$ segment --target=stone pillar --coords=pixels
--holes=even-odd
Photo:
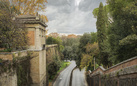
[[[35,40],[35,45],[36,49],[41,50],[42,49],[41,46],[40,33],[40,28],[38,27],[36,27],[36,31]]]

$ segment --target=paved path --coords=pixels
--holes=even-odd
[[[58,77],[53,85],[54,86],[69,86],[69,84],[71,72],[73,69],[73,67],[74,69],[76,65],[75,61],[71,61],[71,64],[63,71],[62,71]],[[78,86],[78,85],[77,84],[77,86]]]
[[[73,86],[87,86],[87,84],[85,80],[85,70],[84,69],[80,71],[78,68],[73,71],[72,85]]]

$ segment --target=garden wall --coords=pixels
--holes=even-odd
[[[137,86],[137,57],[136,57],[129,59],[118,64],[107,69],[105,69],[102,67],[100,67],[93,71],[92,72],[91,74],[87,75],[87,81],[89,85],[90,86]]]
[[[32,55],[32,52],[25,51],[22,51],[18,52],[1,52],[0,55],[0,86],[30,86],[32,83],[32,79],[30,74],[31,72],[31,67],[30,69],[31,65],[30,61],[33,57],[33,55],[30,56],[31,53]]]

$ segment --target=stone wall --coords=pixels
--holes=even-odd
[[[89,85],[90,86],[137,86],[137,57],[135,57],[130,59],[129,59],[118,64],[111,67],[107,69],[105,69],[102,67],[97,68],[97,69],[91,72],[91,74],[87,75],[87,81]]]
[[[0,86],[17,86],[17,76],[15,72],[8,73],[4,72],[6,73],[2,73],[0,76]]]
[[[47,64],[48,64],[53,61],[53,57],[57,55],[58,57],[59,54],[58,49],[58,45],[56,44],[52,44],[54,45],[47,45],[46,48],[46,58]]]
[[[45,86],[46,84],[46,50],[23,50],[25,51],[20,51],[8,53],[0,53],[0,59],[2,59],[2,61],[6,61],[10,62],[8,66],[12,66],[11,65],[13,66],[13,63],[16,62],[17,64],[22,63],[20,67],[16,66],[13,73],[9,68],[9,67],[7,68],[9,69],[1,73],[0,74],[0,86],[12,86],[8,84],[15,83],[13,86],[15,86],[17,86],[17,85],[17,84],[19,80],[15,79],[6,79],[9,78],[15,78],[17,77],[19,72],[24,72],[27,74],[30,74],[31,79],[30,80],[28,83],[30,82],[32,84],[28,86]],[[7,63],[1,63],[0,61],[0,66],[4,66],[2,67],[0,67],[0,69],[1,69],[5,70],[3,69],[7,66],[4,65]],[[29,56],[30,54],[31,59],[27,59],[25,60],[24,56]],[[22,71],[22,66],[23,68],[22,64],[25,65],[26,65],[26,69],[23,69]],[[17,69],[18,69],[21,68],[21,70],[21,71],[17,71]],[[17,74],[15,73],[16,71],[17,73]],[[18,85],[18,86],[20,86],[22,85]],[[4,80],[5,82],[2,81]],[[5,83],[7,84],[2,84]],[[23,63],[22,61],[23,59]],[[21,75],[23,75],[22,73]]]
[[[20,52],[4,53],[0,53],[2,56],[2,54],[6,56],[4,57],[8,58],[6,59],[1,58],[0,65],[0,86],[23,86],[30,85],[31,81],[30,74],[30,61],[31,57],[28,55],[26,51],[22,51]]]

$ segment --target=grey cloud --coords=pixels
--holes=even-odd
[[[68,0],[46,0],[48,1],[48,5],[59,6],[66,4],[69,4]]]
[[[90,11],[94,9],[95,8],[99,7],[100,2],[104,2],[102,3],[105,4],[106,0],[82,0],[79,5],[79,9],[83,11],[89,11],[90,9]]]
[[[96,20],[93,16],[92,13],[92,9],[93,9],[99,6],[99,1],[100,1],[102,0],[85,0],[81,1],[79,7],[75,5],[75,0],[48,0],[48,4],[46,10],[46,12],[42,14],[45,14],[48,18],[49,22],[47,23],[48,25],[49,33],[54,32],[70,34],[83,34],[85,32],[96,32]],[[104,1],[103,3],[106,1],[104,0],[103,1]]]

